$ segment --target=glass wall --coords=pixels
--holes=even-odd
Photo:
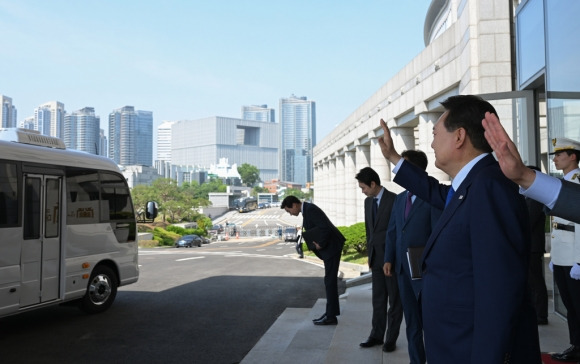
[[[519,6],[516,17],[517,29],[516,37],[517,47],[518,82],[520,88],[529,87],[545,73],[545,91],[542,85],[535,91],[546,94],[548,140],[559,137],[564,137],[580,141],[580,68],[577,64],[580,57],[580,23],[577,19],[580,12],[580,1],[570,0],[553,1],[549,0],[528,0]],[[559,295],[557,288],[554,284],[554,300],[556,312],[565,316],[566,310]],[[553,175],[562,176],[561,171],[556,170],[551,159],[548,164],[548,172]]]
[[[543,0],[528,0],[520,9],[517,15],[516,21],[517,25],[517,64],[518,68],[517,77],[520,88],[544,68],[545,64],[544,22],[543,9]]]

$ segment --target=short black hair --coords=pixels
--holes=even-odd
[[[294,203],[296,203],[300,204],[301,202],[298,198],[292,195],[285,197],[281,204],[281,209],[285,209],[283,208],[287,207],[291,208],[292,207]]]
[[[568,150],[564,150],[561,152],[566,152],[568,156],[572,155],[572,154],[576,155],[576,162],[579,163],[580,161],[580,151],[573,149],[566,149]]]
[[[464,128],[474,148],[482,152],[491,153],[492,149],[484,136],[484,129],[482,125],[482,121],[485,117],[486,112],[492,113],[499,117],[495,109],[490,103],[475,95],[457,95],[448,98],[440,104],[448,111],[448,115],[444,123],[446,130],[450,132],[454,131],[460,128]]]
[[[371,182],[376,182],[374,183],[380,186],[381,184],[380,178],[377,172],[371,168],[369,167],[363,167],[355,177],[358,181],[363,183],[368,186],[371,186]]]
[[[402,152],[401,156],[405,159],[424,170],[426,170],[428,164],[428,160],[426,154],[423,152],[419,150],[407,150]]]

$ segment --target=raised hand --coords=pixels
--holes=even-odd
[[[494,151],[498,160],[501,169],[505,176],[524,188],[528,188],[533,182],[535,178],[535,172],[525,166],[515,145],[508,135],[495,114],[486,112],[485,117],[481,122],[485,130],[484,136]]]
[[[394,144],[388,127],[383,119],[381,118],[380,123],[384,133],[382,138],[379,138],[378,140],[381,151],[384,157],[392,163],[397,164],[401,157],[394,148]]]

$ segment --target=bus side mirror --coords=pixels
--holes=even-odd
[[[147,204],[145,214],[146,219],[148,219],[152,220],[156,218],[158,213],[158,210],[157,203],[153,201],[148,201]]]

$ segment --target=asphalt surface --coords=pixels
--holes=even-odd
[[[311,308],[318,298],[324,297],[323,268],[311,262],[297,259],[293,245],[270,238],[261,240],[234,240],[212,243],[199,248],[183,248],[147,249],[140,252],[141,273],[139,282],[119,289],[116,301],[107,312],[97,315],[86,315],[75,307],[54,306],[0,319],[0,359],[2,363],[124,363],[128,362],[155,363],[239,363],[284,310],[288,307]],[[341,281],[339,289],[344,292],[344,282]]]

